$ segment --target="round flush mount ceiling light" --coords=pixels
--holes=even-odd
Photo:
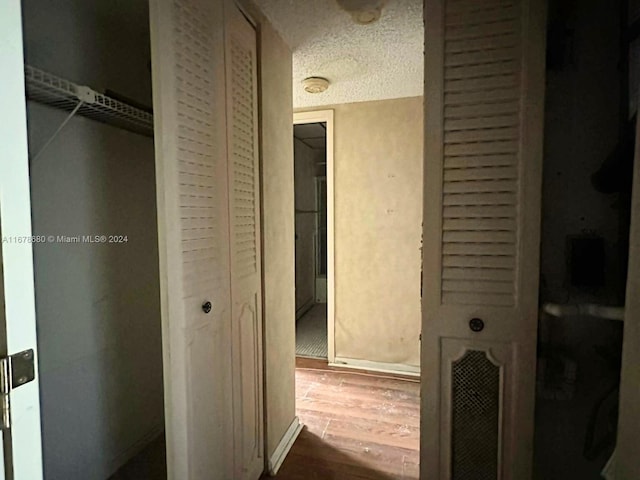
[[[318,77],[308,77],[302,81],[303,86],[304,90],[308,93],[314,94],[321,93],[327,90],[330,84],[330,83],[326,78]]]
[[[381,9],[371,9],[373,10],[368,10],[360,12],[353,12],[352,17],[356,23],[363,25],[367,25],[375,22],[380,19],[381,13]]]
[[[355,23],[366,25],[376,22],[381,16],[382,10],[387,0],[337,0],[338,5],[347,12],[350,13]]]

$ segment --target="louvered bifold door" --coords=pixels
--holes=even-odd
[[[226,14],[226,37],[225,54],[227,89],[227,134],[228,158],[229,211],[231,258],[231,313],[234,387],[233,385],[236,463],[234,480],[257,480],[263,471],[264,463],[263,442],[262,329],[261,265],[260,246],[260,186],[258,138],[257,59],[256,30],[233,2],[229,0],[225,2]]]
[[[224,15],[222,1],[198,0],[150,0],[150,11],[153,78],[159,242],[168,474],[171,480],[203,480],[236,478],[233,472],[232,383],[229,275],[229,253],[224,54]]]
[[[545,13],[543,0],[425,0],[425,183],[424,204],[421,470],[422,478],[450,480],[525,480],[531,477],[536,351],[540,204],[544,94]]]

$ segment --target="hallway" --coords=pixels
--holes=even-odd
[[[317,303],[296,322],[296,356],[301,357],[318,358],[327,359],[327,303]]]

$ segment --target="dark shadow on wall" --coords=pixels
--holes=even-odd
[[[626,128],[627,112],[625,85],[626,59],[620,48],[623,33],[622,6],[628,0],[550,0],[549,5],[548,44],[545,110],[545,142],[541,238],[540,303],[622,305],[624,301],[627,247],[624,231],[628,227],[627,198],[609,185],[621,163],[612,168],[611,156],[621,155],[621,134]],[[539,347],[534,450],[534,479],[549,480],[573,478],[597,480],[613,449],[613,441],[597,449],[591,448],[609,435],[610,416],[618,414],[611,409],[599,409],[611,403],[619,375],[619,365],[613,360],[621,350],[622,322],[581,315],[555,317],[540,313],[538,342]]]

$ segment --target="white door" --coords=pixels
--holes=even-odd
[[[150,12],[153,77],[160,272],[168,474],[171,480],[234,479],[233,417],[229,267],[229,243],[225,106],[224,45],[224,14],[222,1],[198,0],[150,0]]]
[[[4,357],[27,351],[29,356],[37,356],[32,245],[29,241],[31,237],[31,210],[28,162],[22,26],[20,0],[3,0],[0,4],[0,89],[0,158],[0,236],[2,240],[0,252],[0,356]],[[31,480],[42,479],[42,462],[40,424],[40,413],[37,365],[34,358],[35,380],[17,387],[8,395],[11,408],[11,428],[2,430],[2,443],[3,453],[0,457],[0,479]]]
[[[264,468],[263,440],[262,333],[261,258],[260,251],[260,181],[258,145],[257,60],[256,30],[231,0],[225,2],[226,12],[226,29],[227,129],[230,240],[231,248],[231,310],[233,363],[235,443],[236,457],[236,480],[258,480]]]
[[[617,444],[615,456],[615,479],[623,480],[640,478],[640,457],[638,445],[638,432],[640,428],[640,121],[636,127],[636,138],[631,218],[630,245],[627,283],[622,366],[621,377],[619,421]]]
[[[539,236],[544,98],[545,0],[425,0],[425,172],[423,278],[421,478],[463,480],[526,480],[531,478],[538,304]]]
[[[262,322],[258,140],[256,32],[232,1],[188,0],[152,0],[150,4],[158,205],[168,467],[171,480],[222,479],[257,480],[264,469],[262,386]]]

